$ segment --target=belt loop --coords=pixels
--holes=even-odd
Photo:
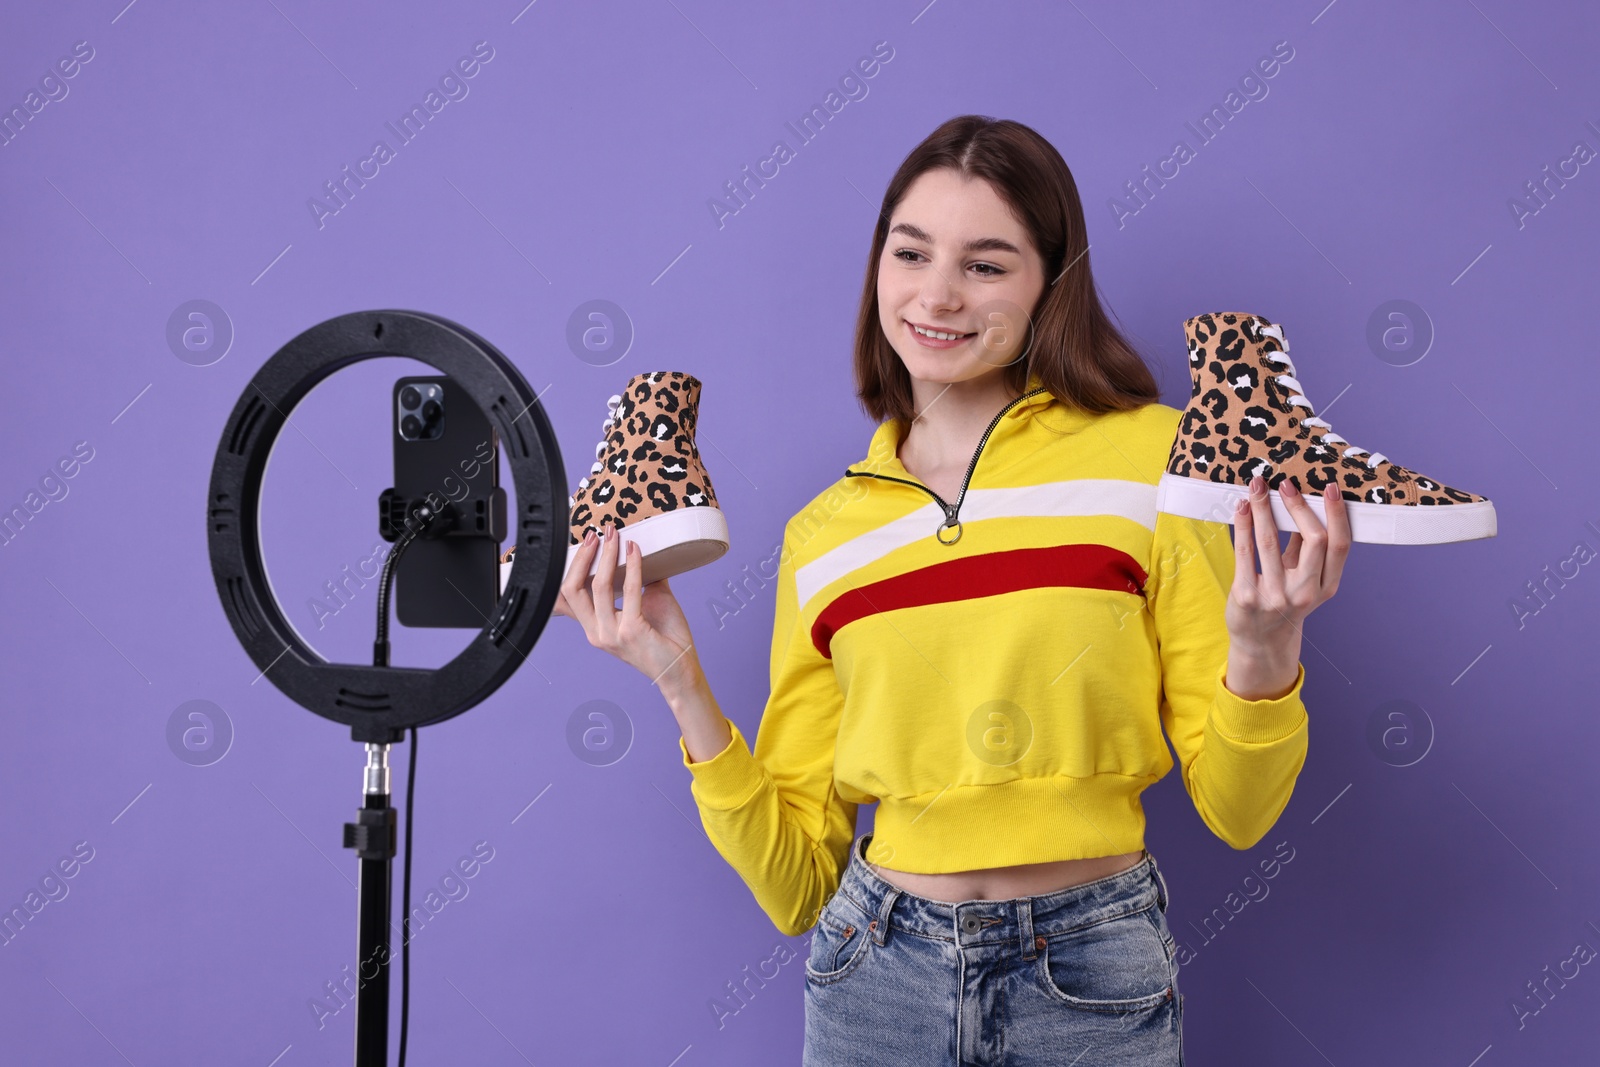
[[[1153,856],[1146,849],[1146,855],[1150,860],[1152,872],[1154,873],[1158,889],[1158,904],[1162,913],[1166,914],[1169,898],[1166,884]]]
[[[871,935],[879,947],[883,946],[888,932],[890,916],[895,902],[902,891],[897,887],[892,886],[885,894],[878,909],[877,917],[870,925]]]
[[[1019,899],[1017,909],[1021,943],[1023,954],[1022,958],[1026,961],[1033,961],[1036,957],[1036,948],[1033,930],[1032,900],[1029,896]]]

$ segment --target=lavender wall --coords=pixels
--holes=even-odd
[[[1600,512],[1592,463],[1597,196],[1596,15],[1574,3],[1522,10],[1501,0],[1403,4],[1020,5],[807,3],[782,11],[747,3],[185,4],[117,0],[16,9],[0,37],[0,108],[23,107],[0,148],[5,418],[0,418],[0,509],[40,507],[0,548],[4,691],[0,909],[45,904],[0,945],[5,1062],[347,1064],[354,1015],[327,992],[354,957],[355,863],[338,838],[359,798],[359,747],[276,691],[236,644],[213,587],[200,513],[221,425],[252,374],[305,327],[352,309],[407,306],[455,318],[500,346],[545,398],[573,485],[591,463],[606,396],[639,370],[683,369],[705,380],[700,439],[734,538],[722,561],[674,581],[722,707],[753,737],[765,696],[772,589],[752,580],[747,604],[726,592],[771,555],[787,517],[864,451],[872,427],[852,402],[848,348],[875,203],[903,154],[944,118],[973,111],[1028,122],[1062,150],[1085,198],[1099,289],[1161,377],[1169,404],[1187,397],[1181,320],[1204,310],[1253,310],[1285,323],[1303,385],[1345,438],[1497,502],[1498,538],[1426,549],[1356,545],[1340,592],[1305,628],[1311,754],[1281,823],[1252,851],[1236,853],[1205,830],[1173,774],[1148,793],[1149,843],[1168,875],[1187,998],[1187,1048],[1194,1064],[1575,1063],[1593,1056],[1600,920],[1595,716],[1582,679],[1600,616]],[[419,898],[477,847],[481,862],[414,941],[413,1062],[793,1064],[801,1048],[804,938],[780,938],[700,830],[670,715],[644,677],[588,646],[575,623],[558,617],[514,679],[474,712],[423,733],[414,878]],[[385,359],[336,376],[300,405],[269,470],[265,538],[275,589],[297,627],[330,660],[359,661],[370,649],[371,585],[335,614],[312,607],[325,582],[374,555],[373,498],[387,482],[386,383],[427,367]],[[886,58],[812,141],[790,127],[876,47]],[[592,352],[568,339],[595,299],[620,307],[632,344]],[[433,667],[466,645],[466,631],[396,632],[396,662]],[[724,190],[783,140],[794,156],[741,207]],[[392,153],[341,206],[323,189],[383,140]],[[442,105],[410,142],[387,127],[433,89]],[[206,707],[217,733],[196,753],[171,731]],[[599,700],[615,731],[598,751],[577,740]],[[180,336],[194,300],[212,302],[213,335]],[[1130,196],[1181,140],[1193,156]],[[1215,105],[1229,118],[1208,141],[1192,127]],[[1273,854],[1293,856],[1270,881],[1251,875]],[[440,80],[478,46],[473,77]],[[1278,47],[1273,77],[1248,77]]]

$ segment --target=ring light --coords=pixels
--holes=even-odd
[[[307,710],[351,727],[353,740],[373,744],[398,743],[405,729],[450,719],[483,701],[511,676],[532,648],[554,608],[566,564],[564,470],[554,432],[532,389],[512,363],[495,347],[471,331],[442,317],[408,310],[373,310],[340,315],[305,330],[278,350],[250,381],[225,424],[214,462],[208,498],[208,542],[213,574],[225,613],[242,647],[279,690]],[[267,578],[260,550],[260,489],[270,450],[293,408],[322,380],[353,362],[394,355],[427,363],[457,382],[492,422],[509,463],[518,511],[508,526],[518,548],[496,612],[465,650],[441,668],[425,669],[330,663],[305,644],[282,612]]]

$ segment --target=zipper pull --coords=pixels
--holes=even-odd
[[[955,512],[954,508],[947,507],[945,521],[936,528],[935,537],[941,544],[952,545],[959,541],[962,534],[962,524]],[[954,535],[947,541],[943,535],[944,530],[954,529]]]

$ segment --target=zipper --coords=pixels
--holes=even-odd
[[[872,477],[884,480],[898,482],[918,488],[928,493],[944,512],[945,518],[935,530],[934,536],[941,544],[952,545],[959,541],[963,529],[958,514],[979,457],[988,438],[1003,416],[1020,402],[1028,398],[1048,391],[1045,386],[1022,394],[1009,403],[996,414],[984,432],[969,464],[958,496],[954,505],[949,504],[928,486],[920,482],[888,475],[846,469],[845,476]],[[954,536],[947,542],[942,535],[944,530],[954,528]]]

